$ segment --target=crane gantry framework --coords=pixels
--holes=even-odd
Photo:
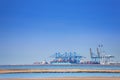
[[[81,59],[82,58],[84,57],[80,55],[75,52],[68,52],[70,53],[66,52],[62,54],[59,52],[57,53],[56,53],[50,57],[53,57],[54,59],[55,60],[51,61],[51,63],[54,62],[58,63],[62,62],[65,63],[69,62],[70,63],[79,63]]]
[[[114,58],[114,56],[106,54],[105,51],[102,50],[103,46],[104,45],[99,45],[97,49],[97,54],[93,53],[91,47],[90,49],[90,53],[91,59],[93,63],[104,64],[109,64],[110,63],[112,58]]]

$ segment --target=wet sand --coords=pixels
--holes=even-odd
[[[94,70],[80,69],[11,69],[5,70],[7,69],[3,70],[0,70],[0,74],[5,73],[48,73],[46,72],[53,73],[64,73],[62,72],[66,73],[70,72],[72,73],[76,73],[79,72],[77,73],[82,72],[93,73],[97,72],[98,73],[120,73],[120,70]]]
[[[69,77],[67,78],[20,78],[8,79],[9,78],[5,79],[0,79],[1,80],[120,80],[120,77],[79,77],[75,78],[77,77],[73,78],[74,77],[70,78]]]

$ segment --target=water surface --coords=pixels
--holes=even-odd
[[[0,65],[0,69],[107,69],[116,70],[120,70],[120,66],[118,65]]]
[[[120,77],[120,73],[14,73],[12,74],[0,74],[0,78],[51,78],[64,77]]]

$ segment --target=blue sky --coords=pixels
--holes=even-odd
[[[80,54],[89,58],[89,48],[91,47],[95,53],[96,48],[98,44],[102,44],[104,45],[104,49],[108,55],[109,54],[116,56],[116,60],[120,61],[120,36],[119,38],[120,32],[120,1],[118,0],[0,0],[0,64],[30,64],[36,61],[47,60],[48,60],[49,56],[55,53],[56,52],[74,52],[80,53]]]

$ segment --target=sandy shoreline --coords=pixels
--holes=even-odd
[[[11,79],[8,78],[4,79],[0,79],[1,80],[120,80],[120,77],[74,77],[76,78],[72,77],[73,78],[68,77],[66,78],[12,78],[14,79],[10,78]]]
[[[120,70],[94,70],[80,69],[6,69],[8,70],[4,69],[6,70],[0,70],[0,74],[7,73],[49,73],[47,72],[52,73],[64,73],[62,72],[66,73],[70,72],[72,73],[76,73],[79,72],[77,73],[82,72],[93,73],[97,72],[98,73],[120,73]]]
[[[10,73],[45,73],[49,72],[53,73],[57,72],[55,73],[59,73],[63,72],[61,73],[66,72],[64,73],[71,72],[79,72],[77,73],[82,72],[95,73],[93,72],[102,73],[120,73],[120,70],[87,70],[83,69],[85,70],[81,69],[83,70],[79,69],[6,69],[8,70],[4,69],[2,70],[1,68],[0,70],[0,74],[1,74],[5,73],[3,74]],[[120,80],[120,77],[66,77],[64,78],[0,78],[0,80]]]

